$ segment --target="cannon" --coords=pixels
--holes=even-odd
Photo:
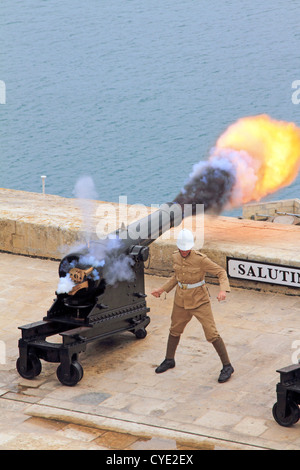
[[[287,427],[291,426],[299,421],[300,415],[300,411],[299,407],[300,401],[300,364],[292,364],[292,365],[276,370],[280,375],[280,382],[278,382],[276,387],[277,397],[277,401],[273,406],[272,413],[276,422],[282,426]]]
[[[58,265],[59,282],[54,301],[47,314],[41,321],[20,326],[21,336],[18,343],[19,355],[16,365],[17,371],[23,378],[32,379],[40,374],[42,369],[41,359],[47,362],[58,363],[57,378],[64,386],[75,386],[83,378],[83,369],[79,361],[79,354],[85,351],[88,343],[118,333],[130,331],[139,339],[145,338],[147,334],[146,328],[150,322],[149,311],[146,302],[144,279],[144,264],[149,255],[149,245],[166,231],[182,223],[182,207],[178,204],[166,203],[153,213],[125,227],[123,226],[103,239],[92,241],[81,249],[65,256]],[[51,342],[46,339],[57,334],[61,335],[61,342]]]

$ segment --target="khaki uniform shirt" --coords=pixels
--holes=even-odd
[[[188,289],[183,289],[178,285],[178,281],[184,284],[193,284],[204,280],[206,272],[218,277],[221,291],[225,291],[230,292],[230,287],[226,271],[221,267],[212,261],[205,255],[196,250],[192,250],[186,258],[182,257],[179,251],[176,251],[173,255],[173,262],[174,274],[172,278],[162,286],[165,292],[169,292],[177,285],[176,289],[174,301],[175,304],[186,309],[194,309],[205,303],[209,302],[209,294],[206,285]]]

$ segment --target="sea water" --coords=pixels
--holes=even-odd
[[[99,200],[118,202],[120,196],[126,196],[129,204],[160,204],[170,200],[178,194],[195,163],[206,158],[219,135],[232,123],[240,117],[265,113],[276,119],[290,121],[300,125],[300,105],[292,101],[293,82],[300,80],[299,57],[299,23],[300,3],[293,0],[163,0],[90,0],[86,1],[2,0],[0,20],[1,57],[0,80],[5,86],[5,98],[0,105],[0,187],[37,192],[42,192],[41,175],[46,175],[45,192],[74,198],[74,188],[79,177],[86,174],[93,178]],[[268,197],[269,200],[299,197],[300,181],[298,177],[290,186]],[[239,214],[239,210],[228,213]]]

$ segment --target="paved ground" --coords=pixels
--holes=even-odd
[[[40,376],[31,381],[20,378],[15,368],[18,352],[19,326],[41,320],[52,303],[58,279],[58,262],[0,253],[0,378],[0,449],[177,449],[197,448],[208,449],[300,449],[300,422],[290,428],[280,427],[272,418],[272,407],[276,399],[277,369],[292,364],[292,355],[297,355],[296,342],[300,340],[299,316],[300,312],[300,301],[298,297],[237,289],[233,289],[227,302],[218,304],[216,300],[217,286],[209,287],[218,328],[227,345],[236,372],[226,384],[216,383],[221,365],[212,346],[205,341],[200,325],[194,320],[188,325],[178,349],[176,367],[164,374],[155,374],[154,370],[164,357],[173,293],[160,300],[148,295],[151,321],[146,339],[138,340],[131,333],[123,333],[89,345],[86,352],[81,354],[80,361],[84,369],[83,379],[74,387],[64,387],[56,378],[57,365],[44,362]],[[146,276],[147,293],[162,283],[159,277]]]

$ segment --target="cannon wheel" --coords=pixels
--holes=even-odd
[[[146,337],[147,336],[147,332],[145,328],[141,328],[139,329],[134,333],[137,339],[142,339]]]
[[[21,377],[25,378],[26,379],[32,379],[37,376],[41,373],[42,367],[40,359],[35,355],[33,354],[29,354],[27,358],[27,368],[25,369],[21,367],[21,361],[19,357],[17,361],[16,366],[17,370]]]
[[[278,406],[277,401],[274,405],[272,410],[273,416],[276,422],[282,426],[288,427],[298,422],[298,421],[300,417],[300,412],[299,407],[296,403],[292,401],[288,401],[287,406],[287,416],[283,417],[278,415],[278,409],[277,411]]]
[[[74,386],[82,379],[83,375],[83,369],[81,365],[78,361],[74,361],[70,364],[70,368],[68,376],[67,376],[63,373],[63,369],[61,364],[57,369],[57,377],[60,382],[64,385],[70,386]]]

